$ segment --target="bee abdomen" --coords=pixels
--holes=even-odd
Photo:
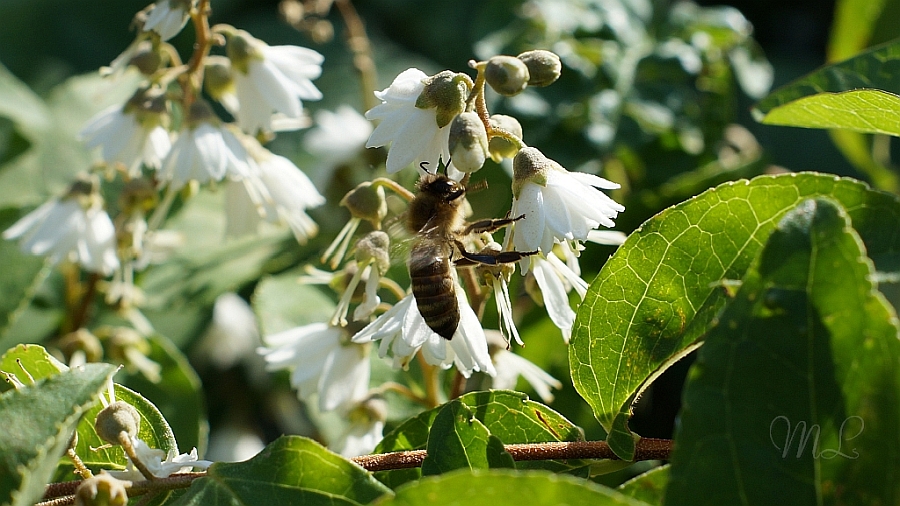
[[[454,334],[458,326],[460,315],[453,280],[451,276],[449,257],[436,254],[427,245],[413,252],[410,258],[410,273],[412,289],[419,311],[427,325],[437,334],[449,340]]]

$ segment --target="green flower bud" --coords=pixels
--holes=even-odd
[[[489,152],[491,157],[494,161],[499,163],[503,158],[513,158],[519,150],[519,146],[515,143],[501,136],[493,136],[489,142]],[[523,136],[522,126],[517,119],[511,116],[496,114],[489,117],[489,122],[492,129],[501,130],[515,136],[521,140]]]
[[[75,491],[75,506],[124,506],[128,501],[127,491],[122,481],[115,478],[105,472],[101,473],[90,478],[84,479]]]
[[[559,56],[552,52],[544,50],[532,50],[520,54],[516,57],[525,64],[529,72],[529,76],[528,85],[532,86],[541,87],[548,86],[557,80],[561,74],[562,66]]]
[[[544,186],[546,185],[548,171],[553,170],[563,170],[558,163],[551,160],[544,155],[537,149],[533,147],[527,147],[520,150],[513,159],[513,176],[512,189],[514,197],[518,198],[520,192],[523,185],[527,182],[532,182]]]
[[[206,60],[204,68],[204,89],[214,100],[219,100],[228,93],[234,93],[234,83],[232,75],[231,63],[229,59],[219,56],[209,56]]]
[[[103,356],[103,348],[99,339],[86,329],[81,328],[62,337],[59,343],[59,347],[67,357],[71,357],[75,353],[79,351],[83,352],[87,362],[97,362],[101,360]]]
[[[478,114],[471,112],[463,112],[456,117],[451,124],[449,136],[449,151],[455,167],[461,171],[468,173],[476,171],[482,167],[488,155],[488,141],[486,129]]]
[[[127,214],[132,214],[136,212],[146,212],[156,207],[158,200],[158,194],[153,185],[149,180],[142,178],[135,178],[125,182],[119,197],[119,205],[123,212]]]
[[[231,63],[233,68],[245,74],[248,72],[248,64],[253,59],[262,60],[263,56],[257,46],[258,42],[254,37],[244,30],[233,29],[224,31],[227,39],[226,50],[226,54]]]
[[[163,59],[159,51],[155,50],[151,42],[145,40],[140,43],[131,56],[128,64],[135,66],[143,75],[147,76],[151,75],[161,68]]]
[[[441,129],[448,124],[465,109],[465,103],[470,90],[468,76],[446,70],[424,80],[424,88],[417,100],[416,107],[422,109],[436,108],[437,124]]]
[[[368,233],[357,241],[355,249],[355,258],[360,266],[372,261],[379,274],[384,274],[390,267],[390,258],[389,254],[390,240],[388,235],[382,231],[377,230]]]
[[[374,224],[380,224],[387,213],[387,205],[383,188],[374,186],[369,182],[363,182],[344,196],[340,202],[340,205],[347,207],[353,217],[369,221]]]
[[[529,81],[529,70],[525,64],[519,59],[509,56],[500,55],[490,58],[487,63],[485,69],[484,74],[486,82],[498,93],[504,96],[512,96],[516,95],[525,89]]]
[[[115,445],[120,445],[120,433],[125,432],[129,438],[136,437],[140,426],[140,416],[137,410],[132,406],[122,401],[117,401],[106,407],[98,413],[95,423],[95,429],[99,437],[106,442]]]

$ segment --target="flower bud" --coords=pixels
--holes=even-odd
[[[101,360],[103,356],[103,348],[98,338],[86,329],[81,328],[62,337],[59,343],[60,348],[66,356],[71,358],[73,354],[80,351],[84,354],[84,357],[87,362],[97,362]]]
[[[484,74],[486,82],[498,93],[504,96],[512,96],[516,95],[525,89],[529,81],[529,70],[525,63],[518,59],[510,56],[501,55],[490,58],[487,63],[485,69]]]
[[[520,54],[516,57],[525,64],[528,69],[529,73],[528,85],[532,86],[541,87],[548,86],[557,80],[561,74],[562,66],[559,56],[552,52],[544,50],[532,50]]]
[[[442,128],[448,124],[459,114],[464,110],[469,91],[469,78],[465,75],[445,70],[424,80],[424,87],[415,104],[417,108],[424,109],[435,108],[438,127]]]
[[[348,416],[351,422],[365,423],[368,422],[382,422],[386,421],[388,408],[387,403],[383,398],[373,395],[362,401],[352,409]]]
[[[501,136],[493,136],[489,141],[489,152],[492,159],[498,163],[505,158],[513,158],[519,150],[519,146],[513,142]],[[489,122],[492,129],[501,130],[522,139],[523,135],[522,127],[516,118],[507,115],[495,114],[490,117]]]
[[[379,274],[384,274],[390,267],[390,259],[389,252],[390,240],[388,235],[382,231],[376,230],[367,234],[357,241],[355,257],[360,266],[372,261]]]
[[[101,473],[90,478],[84,479],[75,491],[75,504],[78,506],[124,506],[128,501],[127,491],[122,481],[115,478],[105,472]]]
[[[387,213],[387,205],[383,188],[379,186],[375,187],[369,182],[363,182],[344,196],[340,202],[340,205],[347,207],[353,217],[360,219],[366,220],[374,224],[380,224]]]
[[[487,134],[484,124],[475,112],[463,112],[456,117],[451,124],[449,136],[449,151],[455,167],[460,171],[468,173],[476,171],[482,167],[488,155],[488,141]]]
[[[223,31],[227,39],[226,50],[226,54],[234,69],[246,74],[248,71],[248,64],[253,59],[263,60],[263,55],[257,46],[260,42],[244,30],[234,29]]]
[[[137,409],[123,401],[116,401],[103,409],[98,413],[95,423],[95,430],[100,438],[104,441],[114,445],[120,444],[120,433],[125,432],[130,439],[136,437],[140,426],[140,416]]]
[[[210,122],[217,125],[219,121],[218,117],[207,102],[201,99],[193,102],[188,110],[184,121],[192,128],[199,126],[202,122]]]
[[[136,67],[140,73],[148,77],[161,68],[162,62],[162,56],[153,46],[151,42],[146,40],[141,42],[132,54],[128,62],[128,64]]]
[[[223,97],[235,91],[234,82],[232,76],[231,63],[229,59],[219,56],[209,56],[206,60],[204,68],[204,79],[203,81],[204,89],[214,100],[221,101]]]
[[[131,215],[137,212],[146,212],[155,208],[158,202],[158,195],[152,183],[146,179],[142,178],[135,178],[129,180],[124,183],[118,202],[123,213]]]
[[[531,147],[526,147],[519,150],[513,160],[513,176],[512,189],[514,197],[518,198],[520,192],[523,185],[527,182],[532,182],[542,186],[546,186],[548,170],[564,170],[555,162],[546,157],[537,148]]]

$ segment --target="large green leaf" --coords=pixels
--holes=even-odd
[[[863,49],[869,46],[883,43],[900,35],[896,22],[900,4],[897,0],[837,0],[835,7],[835,14],[827,50],[828,60],[834,62],[841,61],[853,56]]]
[[[604,266],[591,285],[577,315],[569,352],[573,385],[592,408],[597,419],[610,434],[608,440],[612,449],[624,460],[632,460],[634,443],[627,426],[631,403],[655,375],[696,345],[727,300],[726,280],[740,280],[781,217],[805,198],[825,196],[838,200],[848,212],[878,270],[894,272],[900,268],[900,234],[896,233],[900,219],[900,202],[893,196],[872,190],[858,181],[811,173],[770,176],[724,184],[658,214],[633,233]]]
[[[27,385],[31,384],[35,381],[56,375],[63,371],[68,369],[68,367],[48,353],[41,345],[21,344],[6,351],[0,358],[0,372],[12,375],[21,383]],[[13,384],[8,381],[0,381],[0,392],[4,392],[13,388]]]
[[[584,439],[581,429],[556,412],[543,404],[529,400],[527,396],[518,392],[497,390],[474,392],[464,395],[457,399],[471,410],[477,420],[505,444],[532,443],[554,441],[578,441]],[[424,412],[404,422],[385,436],[373,453],[383,453],[426,448],[431,427],[442,407]],[[378,479],[394,488],[406,482],[414,480],[421,476],[420,469],[407,469],[377,472]],[[581,462],[543,461],[516,462],[517,468],[545,469],[559,472],[582,468]]]
[[[594,506],[615,505],[646,506],[646,503],[630,498],[611,489],[569,476],[537,471],[519,472],[495,470],[464,470],[420,480],[399,489],[395,497],[386,497],[376,503],[380,506],[389,506],[435,504],[450,506],[540,505],[589,505]]]
[[[896,313],[871,281],[875,270],[845,211],[831,199],[806,200],[780,222],[702,348],[684,390],[684,407],[676,434],[666,504],[897,504],[900,499],[900,482],[895,478],[900,454],[900,346]]]
[[[0,455],[0,504],[29,505],[34,503],[43,495],[45,486],[70,440],[76,424],[88,407],[93,404],[115,371],[115,367],[108,364],[90,364],[73,369],[48,377],[33,384],[0,395]]]
[[[835,93],[819,93],[815,95],[803,97],[773,109],[765,115],[762,122],[766,124],[828,129],[846,129],[857,132],[900,136],[900,96],[885,91],[874,89],[861,89]]]
[[[331,506],[364,504],[391,492],[362,468],[308,439],[294,436],[283,436],[272,443],[256,456],[246,462],[234,463],[217,463],[210,468],[206,477],[195,480],[186,494],[173,504],[178,506],[189,505],[204,505],[265,504],[278,505],[282,504],[325,505]]]
[[[491,433],[484,424],[475,417],[471,409],[459,400],[453,400],[443,406],[439,411],[432,424],[427,443],[427,455],[421,466],[423,475],[441,474],[452,470],[464,468],[473,469],[483,469],[501,467],[515,468],[515,464],[512,458],[503,448],[503,442]]]

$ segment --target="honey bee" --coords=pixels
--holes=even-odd
[[[406,226],[416,237],[409,254],[408,265],[413,293],[420,313],[426,323],[434,332],[448,340],[452,339],[461,319],[455,289],[455,281],[451,274],[451,268],[482,264],[493,265],[515,262],[536,252],[505,251],[486,253],[469,253],[461,241],[469,235],[495,231],[525,217],[480,220],[472,223],[466,223],[460,207],[465,200],[466,186],[444,175],[427,173],[417,183],[415,196],[409,205]],[[456,252],[460,256],[454,260]]]

